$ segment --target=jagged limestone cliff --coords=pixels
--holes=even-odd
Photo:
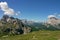
[[[17,18],[7,16],[9,15],[4,15],[0,21],[0,30],[2,33],[13,34],[25,34],[30,32],[31,30],[31,28],[26,26],[21,22],[23,21]]]

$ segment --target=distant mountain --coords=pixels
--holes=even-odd
[[[37,31],[35,30],[60,30],[60,23],[59,19],[54,17],[50,17],[50,19],[49,17],[47,22],[36,22],[32,21],[22,20],[22,21],[25,25],[30,26],[33,30]]]
[[[48,24],[49,24],[55,27],[56,28],[60,29],[60,25],[59,27],[60,23],[60,19],[53,16],[51,17],[49,17],[47,22],[45,23]]]
[[[41,23],[42,22],[37,22],[29,20],[29,21],[25,19],[23,19],[22,22],[27,25],[37,25]]]

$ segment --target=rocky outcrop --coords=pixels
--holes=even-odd
[[[44,24],[51,25],[56,28],[60,29],[59,23],[60,25],[60,19],[55,17],[56,16],[51,15],[50,17],[49,15],[47,22]],[[48,25],[47,27],[49,27]]]
[[[7,16],[9,15],[4,15],[1,20],[0,23],[1,28],[0,26],[0,28],[3,33],[6,32],[4,33],[15,34],[25,34],[30,32],[31,30],[31,28],[30,27],[26,27],[23,23],[22,20],[21,20],[17,18]]]

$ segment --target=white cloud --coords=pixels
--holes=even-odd
[[[49,15],[48,18],[55,17],[57,16],[54,15]]]
[[[16,16],[20,15],[21,12],[19,11],[15,14]]]
[[[59,16],[60,18],[60,15],[58,15]]]
[[[16,17],[17,16],[20,14],[16,13]]]
[[[19,10],[17,13],[21,13]]]
[[[0,2],[0,7],[2,11],[3,11],[5,15],[14,15],[15,13],[13,9],[8,7],[8,6],[7,2]]]

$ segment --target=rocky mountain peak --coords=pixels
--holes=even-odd
[[[28,27],[24,25],[23,22],[20,19],[17,18],[14,18],[14,17],[9,17],[8,15],[3,15],[3,17],[1,18],[0,25],[3,25],[1,26],[2,27],[2,30],[1,31],[3,30],[3,32],[7,32],[8,31],[8,33],[12,32],[13,34],[23,34],[23,33],[26,33],[25,30],[27,31],[29,31],[29,30],[32,31],[29,29],[30,27]],[[4,29],[4,28],[6,28]],[[28,28],[26,29],[26,28]],[[26,27],[26,28],[25,27]],[[25,29],[25,30],[24,29]],[[27,30],[28,29],[28,30]],[[8,30],[9,30],[9,31]],[[13,32],[12,32],[13,31]]]

